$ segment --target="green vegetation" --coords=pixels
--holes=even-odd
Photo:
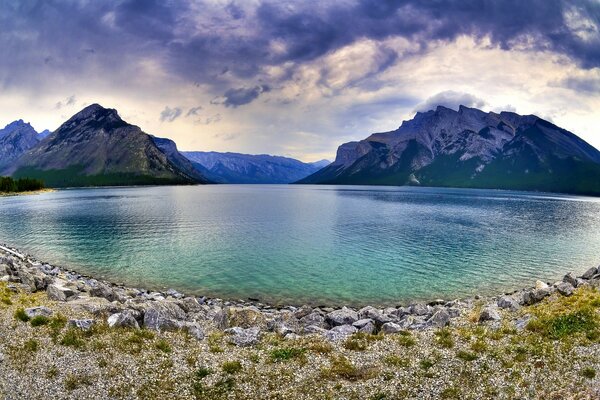
[[[582,376],[588,379],[594,379],[596,375],[596,371],[594,368],[590,367],[586,367],[581,370],[581,376]]]
[[[23,346],[23,349],[30,352],[36,352],[38,349],[39,345],[38,341],[34,339],[30,339],[25,342]]]
[[[0,177],[0,193],[14,193],[30,191],[40,190],[44,188],[44,182],[41,180],[24,177],[17,179],[16,180],[10,177]]]
[[[155,345],[156,348],[161,351],[165,353],[170,353],[172,350],[170,343],[163,339],[160,339]]]
[[[461,359],[465,361],[473,361],[477,359],[478,358],[476,354],[466,351],[462,350],[457,352],[456,356]]]
[[[48,317],[41,315],[39,315],[34,317],[30,320],[30,324],[34,327],[40,326],[48,324],[50,320],[49,319]]]
[[[454,340],[451,332],[449,328],[445,328],[437,331],[435,333],[436,340],[439,345],[444,348],[450,348],[454,347]]]
[[[14,315],[17,320],[24,322],[28,322],[30,319],[28,315],[25,312],[23,308],[20,308],[16,310]]]
[[[279,361],[285,361],[297,358],[303,357],[307,349],[301,348],[295,348],[287,347],[285,348],[281,348],[273,350],[270,354],[271,360],[276,362]]]
[[[227,361],[222,364],[222,370],[226,373],[230,374],[234,374],[242,370],[242,366],[240,362],[238,361]]]

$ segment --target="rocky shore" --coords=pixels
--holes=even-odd
[[[600,328],[597,324],[600,299],[596,289],[600,284],[600,269],[594,266],[579,276],[567,274],[562,281],[551,283],[537,281],[535,285],[516,292],[495,297],[432,301],[382,309],[369,306],[358,309],[349,308],[273,307],[266,304],[187,296],[174,290],[157,292],[111,284],[52,266],[5,246],[0,246],[0,294],[4,303],[0,320],[0,377],[0,393],[6,398],[36,398],[44,386],[55,390],[58,398],[144,398],[143,390],[176,398],[540,398],[539,393],[562,393],[561,388],[576,387],[569,390],[582,398],[600,396],[600,383],[594,375],[600,364],[599,352]],[[520,348],[509,341],[517,337],[529,338],[543,319],[546,307],[558,307],[557,312],[574,318],[575,332],[586,333],[586,350],[566,346],[564,352],[580,352],[589,378],[576,368],[566,375],[559,361],[548,376],[576,376],[571,382],[540,388],[539,383],[548,379],[539,377],[535,366],[519,373],[519,380],[531,375],[529,385],[517,380],[510,390],[496,392],[493,383],[502,373],[487,382],[478,382],[491,393],[466,391],[453,382],[465,376],[447,377],[457,366],[451,363],[437,380],[433,379],[451,349],[462,362],[487,359],[479,368],[489,369],[498,363],[513,373],[515,367],[499,356],[489,360],[472,347],[479,339],[482,350],[491,348],[479,335],[497,335],[497,347]],[[118,358],[106,341],[120,340],[116,336],[132,339],[130,346],[144,348],[150,340],[171,361],[164,370],[176,369],[165,380],[171,382],[169,388],[139,386],[140,382],[129,382],[130,388],[116,376],[112,384],[86,383],[86,377],[102,375],[108,361],[101,357],[103,352]],[[31,376],[24,380],[38,386],[28,386],[18,377],[25,337],[40,335],[33,325],[37,323],[48,331],[48,337],[34,339],[36,359],[45,354],[43,362],[58,369],[49,375],[62,376],[62,386],[50,377]],[[55,365],[66,353],[69,359],[78,354],[89,362],[71,361],[87,372],[77,378],[59,369],[73,367]],[[255,382],[256,376],[236,384],[227,368],[274,375]],[[564,310],[565,305],[585,301],[593,321],[581,321],[580,310]],[[464,336],[470,346],[460,353],[453,350]],[[185,376],[188,384],[182,389],[170,380]],[[550,364],[543,351],[534,356],[546,367]],[[124,368],[133,362],[125,344]],[[412,380],[406,375],[413,366],[420,375]],[[304,385],[322,385],[315,391],[303,391]],[[249,365],[232,359],[241,355],[248,358]],[[289,380],[291,387],[279,387],[275,382]],[[577,326],[590,322],[590,329],[577,331]],[[68,346],[69,336],[81,346]],[[555,344],[554,352],[561,352],[562,344]],[[187,367],[173,366],[173,358]],[[135,377],[143,371],[132,367]],[[88,354],[97,346],[100,354]],[[285,375],[277,379],[274,369]],[[558,340],[549,333],[548,341]],[[382,366],[372,367],[377,359]],[[261,368],[261,357],[267,362]],[[48,350],[40,342],[48,343]]]

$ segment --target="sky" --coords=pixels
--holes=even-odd
[[[456,109],[460,104],[489,111],[512,111],[522,114],[535,114],[573,132],[600,149],[600,0],[428,0],[346,0],[332,1],[238,0],[228,1],[150,0],[0,0],[0,126],[20,118],[31,123],[37,130],[54,129],[85,106],[94,103],[118,110],[122,118],[151,134],[174,139],[181,150],[224,151],[277,154],[312,161],[335,158],[336,148],[344,142],[363,139],[371,133],[394,130],[418,111],[441,105]]]

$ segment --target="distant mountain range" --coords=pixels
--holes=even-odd
[[[22,120],[17,120],[7,125],[4,129],[0,129],[0,170],[14,163],[23,153],[37,144],[46,136],[45,130],[43,134],[38,134],[30,124],[26,123]]]
[[[458,111],[439,106],[434,110],[417,113],[412,120],[406,121],[395,131],[373,134],[361,141],[345,143],[338,148],[336,159],[332,164],[301,180],[297,183],[326,184],[412,185],[545,191],[600,195],[600,152],[572,133],[534,115],[522,116],[512,112],[486,113],[478,109],[461,106]]]
[[[40,141],[30,126],[20,128],[21,136],[12,133],[13,138],[24,136],[30,139],[18,141],[24,145],[19,149],[28,148],[19,155],[16,151],[12,153],[13,160],[9,162],[1,162],[4,166],[0,172],[17,177],[28,177],[41,179],[50,187],[158,184],[183,184],[206,183],[211,182],[204,177],[183,157],[178,152],[172,141],[152,137],[142,131],[139,127],[129,124],[121,119],[116,110],[106,108],[94,103],[73,116],[56,130]]]
[[[198,171],[211,180],[218,183],[241,184],[282,184],[295,182],[312,174],[329,164],[328,160],[323,160],[311,163],[305,163],[295,159],[278,156],[266,155],[254,155],[234,153],[204,152],[182,152],[183,155],[193,162]]]

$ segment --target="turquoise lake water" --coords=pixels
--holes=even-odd
[[[401,187],[266,185],[213,185],[209,186],[117,188],[63,190],[35,196],[0,197],[0,241],[18,248],[43,260],[87,274],[134,286],[161,289],[173,287],[183,292],[234,299],[256,298],[267,302],[297,304],[404,304],[410,301],[437,298],[455,298],[478,293],[500,293],[533,284],[536,278],[555,281],[568,271],[580,273],[600,262],[600,199],[595,198],[502,191]]]

